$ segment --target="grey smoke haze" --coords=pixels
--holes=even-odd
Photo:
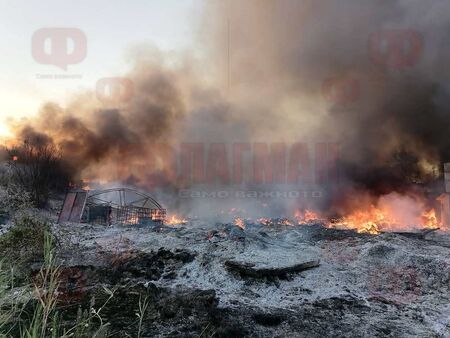
[[[411,189],[411,183],[425,183],[435,178],[441,162],[450,159],[450,143],[446,133],[450,125],[448,72],[446,63],[450,55],[448,31],[450,27],[450,2],[442,0],[429,1],[409,0],[369,1],[353,0],[245,0],[216,1],[205,1],[203,15],[198,20],[198,48],[204,52],[200,60],[187,53],[179,54],[177,66],[169,65],[160,54],[157,58],[137,57],[135,69],[128,76],[134,83],[134,94],[130,101],[115,107],[107,107],[96,101],[93,92],[77,96],[69,107],[63,108],[50,104],[44,106],[38,118],[18,127],[20,137],[32,131],[45,134],[57,143],[84,175],[103,176],[124,150],[129,158],[138,161],[154,160],[151,147],[142,144],[163,142],[173,144],[183,141],[192,142],[338,142],[341,146],[340,165],[344,180],[351,189],[368,190],[375,195]],[[151,172],[127,181],[149,186],[152,181]],[[388,61],[390,43],[401,50]],[[399,32],[408,31],[409,40],[398,41]]]
[[[448,71],[445,66],[450,52],[447,33],[450,22],[450,3],[443,1],[358,1],[349,0],[301,1],[294,0],[265,1],[211,1],[207,7],[204,28],[202,36],[210,51],[212,67],[226,92],[239,126],[245,126],[250,139],[291,142],[300,140],[336,142],[341,145],[340,164],[343,186],[333,205],[347,204],[355,190],[376,197],[393,191],[404,192],[414,190],[413,184],[424,184],[432,182],[440,172],[441,163],[450,159],[448,131],[450,116],[447,110],[449,100]],[[327,91],[333,84],[338,98],[334,99]]]

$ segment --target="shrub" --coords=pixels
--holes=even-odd
[[[95,299],[92,299],[89,305],[89,309],[78,308],[77,318],[73,321],[66,321],[62,319],[61,312],[64,308],[58,305],[62,270],[57,261],[54,238],[48,231],[44,231],[41,245],[42,253],[42,266],[34,277],[32,283],[24,285],[18,290],[14,283],[14,274],[1,259],[0,262],[0,338],[7,338],[19,337],[24,338],[44,338],[48,337],[75,338],[84,338],[89,337],[104,338],[109,337],[108,332],[109,323],[105,321],[102,311],[107,304],[114,296],[116,289],[103,288],[108,297],[102,305],[95,307]],[[15,225],[20,227],[9,234],[12,239],[13,235],[21,239],[23,234],[29,236],[30,232],[22,232],[23,228],[29,228],[31,223],[38,225],[40,229],[48,227],[45,222],[27,216]],[[139,303],[140,312],[144,314],[148,304],[145,299],[144,303]],[[13,291],[21,295],[15,299],[10,299]]]
[[[56,191],[60,192],[65,190],[69,184],[71,176],[70,171],[63,160],[59,151],[52,143],[36,140],[32,142],[28,140],[21,145],[14,148],[8,149],[9,155],[8,165],[10,170],[11,181],[28,192],[35,207],[42,208],[46,205],[52,191]]]
[[[32,205],[30,194],[17,185],[12,184],[8,184],[5,188],[0,188],[0,215],[11,216],[18,212],[31,207]]]
[[[3,257],[13,262],[21,261],[24,262],[28,262],[34,260],[43,256],[44,248],[44,241],[46,233],[50,231],[50,224],[34,215],[24,214],[15,218],[14,224],[7,233],[0,237],[0,252]]]
[[[15,284],[14,268],[0,260],[0,333],[0,337],[14,337],[13,332],[16,327],[17,319],[22,313],[27,301],[29,292],[27,288],[17,288]]]

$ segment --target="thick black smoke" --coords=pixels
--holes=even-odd
[[[75,179],[79,179],[86,175],[93,178],[118,179],[117,172],[118,163],[124,158],[131,165],[133,160],[139,157],[152,160],[149,156],[153,144],[160,142],[165,142],[169,143],[177,126],[181,124],[186,113],[186,109],[183,96],[178,87],[181,76],[172,73],[159,64],[141,62],[137,65],[135,70],[129,74],[127,78],[132,80],[133,90],[133,95],[122,102],[100,101],[94,91],[76,96],[71,104],[67,107],[61,107],[53,103],[44,104],[36,118],[14,125],[18,139],[33,142],[41,142],[54,143],[62,153],[65,160],[70,163],[77,173]],[[123,180],[128,177],[119,177]]]
[[[132,158],[146,157],[154,161],[145,143],[190,141],[209,142],[327,142],[340,144],[341,179],[353,190],[364,190],[375,196],[393,192],[407,192],[413,185],[427,184],[439,175],[441,163],[450,160],[450,143],[447,132],[450,125],[448,71],[446,65],[450,55],[448,31],[450,27],[450,2],[443,0],[426,1],[414,0],[367,1],[355,0],[270,0],[222,1],[205,1],[202,17],[198,17],[199,27],[195,51],[182,54],[180,67],[167,66],[165,62],[149,63],[138,59],[135,70],[126,76],[134,82],[134,96],[121,106],[106,107],[96,102],[92,93],[77,97],[69,107],[62,108],[52,104],[46,105],[36,119],[19,127],[23,136],[33,131],[50,137],[81,172],[103,177],[111,160],[131,148],[137,149]]]
[[[219,22],[212,34],[214,60],[220,60],[220,55],[229,51],[231,61],[228,68],[224,61],[221,65],[224,80],[230,83],[232,95],[243,103],[241,108],[252,116],[248,118],[258,129],[257,135],[269,135],[276,139],[290,139],[301,138],[337,142],[341,145],[341,172],[347,182],[359,188],[371,190],[376,194],[407,190],[413,183],[424,183],[434,179],[440,171],[441,163],[450,159],[450,139],[447,135],[450,119],[447,107],[449,102],[446,60],[450,52],[447,32],[450,25],[450,3],[443,1],[367,1],[345,0],[297,1],[288,0],[274,1],[227,1],[210,5],[211,21]],[[253,107],[261,107],[259,117],[255,117]]]

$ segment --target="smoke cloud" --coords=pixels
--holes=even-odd
[[[147,52],[137,56],[133,71],[125,76],[133,82],[133,95],[128,101],[113,105],[99,102],[94,93],[78,94],[66,108],[48,102],[41,110],[37,118],[16,124],[17,138],[21,139],[39,136],[57,144],[81,176],[107,180],[113,177],[111,166],[122,172],[122,182],[150,188],[155,181],[168,173],[160,163],[168,160],[151,146],[156,143],[174,145],[183,142],[231,143],[236,142],[327,142],[340,144],[339,163],[342,187],[339,195],[331,194],[328,201],[337,213],[349,199],[341,197],[360,191],[375,197],[395,192],[402,193],[413,190],[412,186],[428,184],[438,178],[441,163],[450,159],[450,140],[447,136],[450,119],[447,109],[449,90],[446,62],[450,53],[447,30],[450,26],[450,3],[444,0],[428,1],[411,0],[377,1],[343,0],[245,0],[205,1],[196,36],[198,53],[182,52],[173,60],[159,52]],[[131,172],[132,163],[152,169]],[[115,163],[127,160],[125,165]],[[173,185],[180,188],[180,181]]]

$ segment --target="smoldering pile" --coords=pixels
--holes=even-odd
[[[136,294],[143,293],[152,299],[152,310],[146,317],[145,333],[166,336],[196,336],[207,327],[221,337],[226,337],[235,332],[244,337],[298,336],[307,337],[322,335],[344,337],[349,335],[368,336],[387,331],[399,336],[407,332],[411,335],[446,335],[449,323],[445,312],[448,307],[449,255],[448,234],[430,233],[423,238],[392,234],[372,235],[324,228],[319,224],[296,226],[255,224],[246,223],[245,230],[233,224],[218,224],[199,219],[183,225],[159,227],[110,227],[83,225],[57,227],[61,233],[76,234],[77,242],[61,246],[60,255],[71,265],[64,268],[71,283],[76,285],[64,298],[70,304],[84,304],[93,295],[99,295],[99,285],[115,286],[117,291],[112,301],[104,309],[112,318],[111,327],[119,332],[132,325],[131,310],[136,304]],[[62,315],[68,317],[75,307],[67,306]]]

